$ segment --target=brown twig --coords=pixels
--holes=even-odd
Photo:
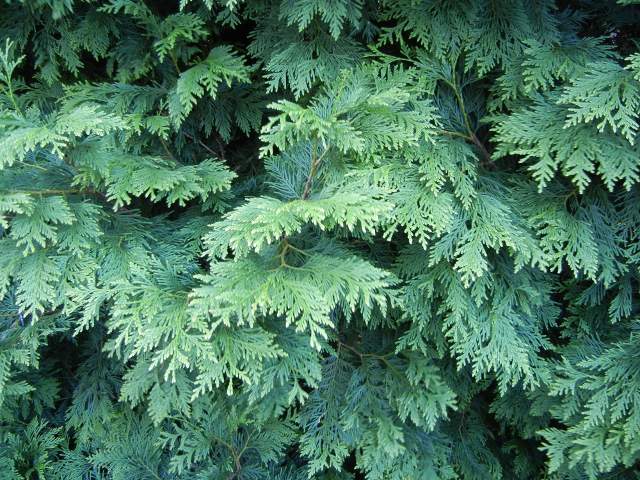
[[[213,156],[222,160],[226,161],[224,148],[221,143],[217,138],[216,140],[220,151],[216,152],[203,142],[199,139],[185,132],[184,135],[197,143]]]
[[[305,185],[301,199],[306,200],[310,195],[313,184],[314,179],[318,168],[323,158],[329,150],[329,148],[325,146],[325,150],[320,156],[316,156],[316,148],[315,144],[312,153],[312,161],[308,177],[305,183]]]
[[[471,124],[470,118],[467,111],[462,93],[457,83],[455,76],[455,68],[452,74],[453,77],[451,81],[443,79],[444,83],[451,89],[455,97],[461,112],[468,135],[460,134],[457,135],[473,143],[479,150],[484,158],[485,162],[491,162],[491,155],[477,136]],[[454,132],[445,132],[448,134],[454,134]]]

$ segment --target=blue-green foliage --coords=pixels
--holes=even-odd
[[[0,4],[0,479],[84,480],[305,480],[640,479],[640,52],[640,2],[573,0],[252,0],[110,1],[28,0]]]

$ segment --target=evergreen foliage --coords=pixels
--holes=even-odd
[[[4,0],[0,5],[0,479],[95,480],[357,480],[639,479],[640,470],[640,2],[627,0],[183,0],[179,2],[142,0]]]

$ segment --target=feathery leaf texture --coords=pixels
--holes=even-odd
[[[545,0],[181,0],[176,2],[36,0],[3,3],[0,18],[0,478],[79,480],[508,480],[637,480],[640,470],[640,1]]]

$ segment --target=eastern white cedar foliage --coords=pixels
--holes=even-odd
[[[639,479],[640,444],[640,7],[634,1],[542,0],[109,0],[4,0],[0,12],[0,479],[142,480],[189,479],[261,480]]]

